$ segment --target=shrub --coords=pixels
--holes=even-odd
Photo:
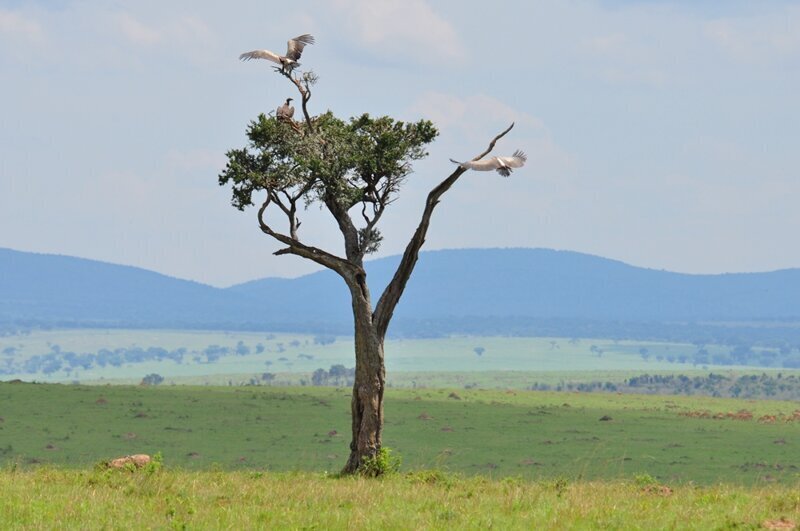
[[[392,450],[386,446],[382,446],[375,455],[364,459],[359,469],[360,473],[365,476],[374,477],[393,474],[398,472],[401,464],[402,460],[399,456],[392,455]]]

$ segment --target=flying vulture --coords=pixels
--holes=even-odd
[[[287,50],[286,54],[282,56],[268,50],[256,50],[244,53],[239,56],[240,60],[265,59],[281,65],[281,70],[286,70],[291,71],[299,65],[298,61],[305,46],[309,44],[314,44],[314,37],[309,34],[304,34],[289,40],[287,44]]]
[[[292,119],[294,112],[294,107],[290,105],[292,98],[287,98],[286,102],[277,108],[276,115],[277,119],[283,121],[289,121]]]
[[[512,168],[517,168],[521,167],[525,164],[527,157],[524,152],[517,149],[511,157],[493,157],[476,161],[460,162],[450,159],[454,163],[465,169],[470,169],[480,171],[488,171],[495,170],[504,177],[508,177],[512,172]]]

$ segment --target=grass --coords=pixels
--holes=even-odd
[[[384,442],[402,456],[405,470],[439,469],[473,476],[520,477],[529,480],[615,480],[647,475],[672,485],[692,483],[710,485],[720,482],[747,485],[795,484],[800,478],[800,422],[757,422],[761,415],[790,415],[797,406],[793,402],[728,400],[712,398],[473,390],[391,390],[387,391]],[[162,453],[167,467],[192,470],[338,471],[346,459],[349,440],[349,389],[322,388],[73,386],[36,384],[0,384],[0,461],[24,468],[44,464],[83,468],[103,459],[134,453]],[[747,409],[754,415],[752,420],[693,418],[685,414],[701,411],[724,413]]]
[[[31,471],[0,471],[0,519],[5,529],[77,528],[348,529],[718,529],[738,528],[753,529],[772,524],[800,521],[800,497],[796,488],[775,486],[751,488],[726,485],[699,487],[689,485],[663,489],[646,478],[630,481],[579,481],[551,480],[531,482],[518,479],[490,480],[483,477],[465,477],[428,471],[371,480],[360,478],[333,478],[307,473],[281,473],[165,470],[151,474],[57,469],[46,467]]]

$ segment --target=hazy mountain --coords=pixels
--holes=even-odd
[[[436,251],[423,253],[395,315],[399,318],[427,319],[447,317],[488,316],[526,316],[540,318],[573,318],[597,320],[630,321],[780,320],[800,317],[800,269],[760,273],[705,275],[690,275],[634,267],[621,262],[575,252],[540,249],[473,249]],[[342,314],[349,320],[347,293],[341,280],[329,270],[294,279],[263,279],[231,287],[230,291],[264,301],[280,301],[280,312],[300,319],[303,314],[321,320]],[[399,261],[396,256],[368,262],[366,266],[374,303],[390,279]]]
[[[0,320],[33,320],[47,323],[70,322],[89,322],[103,324],[129,323],[133,325],[194,323],[209,318],[208,309],[218,307],[220,312],[234,309],[224,291],[195,282],[177,279],[139,268],[59,255],[39,254],[0,249]]]
[[[575,320],[618,323],[787,320],[800,318],[800,269],[760,273],[709,275],[689,275],[639,268],[621,262],[573,252],[538,249],[477,249],[424,252],[395,315],[396,323],[406,323],[406,327],[423,327],[435,322],[440,331],[450,322],[470,323],[469,330],[478,334],[492,322],[491,332],[502,332],[503,323],[523,323],[533,320]],[[341,279],[327,270],[294,279],[268,278],[220,289],[135,268],[70,257],[29,253],[0,249],[0,321],[31,321],[54,324],[92,324],[118,326],[209,327],[347,331],[352,325],[347,291]],[[400,259],[395,256],[366,263],[374,304]]]

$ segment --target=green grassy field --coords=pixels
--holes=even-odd
[[[722,482],[747,485],[796,484],[800,478],[800,422],[758,422],[762,415],[790,416],[797,407],[797,402],[727,400],[698,397],[665,397],[632,395],[425,389],[387,391],[385,443],[402,456],[405,470],[434,469],[499,478],[608,480],[646,475],[671,484],[711,484]],[[85,468],[101,460],[125,454],[161,452],[168,467],[190,470],[235,469],[282,471],[338,471],[346,457],[349,440],[349,390],[332,388],[67,386],[39,384],[0,384],[0,460],[26,468],[38,464]],[[744,409],[754,414],[751,420],[697,418],[701,412],[732,413]]]
[[[432,472],[392,476],[378,480],[322,477],[318,474],[163,470],[151,474],[113,471],[86,471],[43,468],[33,471],[0,471],[0,521],[5,529],[140,529],[144,528],[203,529],[635,529],[791,529],[800,519],[800,496],[795,488],[775,486],[748,488],[726,485],[706,487],[684,486],[667,488],[644,480],[621,482],[489,480],[482,477],[461,477]]]
[[[18,366],[22,360],[54,352],[95,353],[101,349],[142,348],[158,347],[170,350],[184,348],[187,352],[181,363],[170,360],[100,366],[96,364],[87,369],[64,366],[50,373],[5,372],[0,378],[7,380],[16,378],[48,382],[93,381],[107,380],[137,382],[146,374],[157,373],[172,381],[219,384],[226,383],[225,376],[230,375],[229,379],[266,372],[289,374],[308,374],[319,368],[327,369],[333,364],[354,365],[352,337],[339,337],[331,344],[316,344],[313,336],[304,335],[200,331],[140,330],[53,330],[0,338],[0,369],[12,361]],[[694,368],[691,363],[668,362],[694,353],[698,347],[689,344],[553,338],[469,337],[451,337],[436,339],[393,339],[386,342],[386,362],[388,373],[473,372],[535,371],[543,373],[574,371],[688,371]],[[234,349],[241,342],[250,352],[244,355],[226,354],[209,364],[202,354],[210,345]],[[721,346],[706,346],[710,355],[730,350]],[[647,349],[650,358],[644,360],[640,354],[641,349]],[[724,368],[708,365],[709,369],[720,370]],[[476,353],[475,348],[483,348],[481,356]],[[256,354],[259,344],[264,351]]]

